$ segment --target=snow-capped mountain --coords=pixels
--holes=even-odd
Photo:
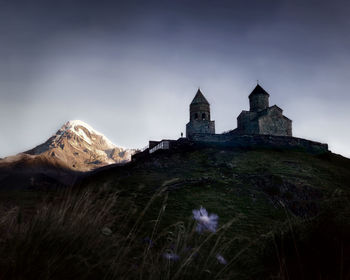
[[[119,147],[112,143],[107,137],[95,130],[90,125],[78,120],[73,120],[66,123],[51,137],[44,143],[24,153],[31,155],[39,155],[44,156],[49,160],[62,163],[67,167],[74,170],[85,171],[95,169],[95,168],[115,163],[124,163],[130,161],[131,157],[135,150]]]

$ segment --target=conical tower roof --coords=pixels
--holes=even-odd
[[[199,88],[194,98],[191,103],[192,104],[208,104],[209,106],[209,103],[200,90]]]
[[[250,94],[249,97],[251,97],[253,95],[264,94],[269,96],[269,95],[258,83],[257,85],[254,89]]]

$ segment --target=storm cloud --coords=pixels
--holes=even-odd
[[[149,139],[178,138],[188,122],[188,107],[199,85],[211,104],[212,117],[216,122],[217,133],[236,128],[236,118],[242,109],[248,109],[248,95],[258,81],[270,94],[270,105],[277,104],[283,109],[286,116],[293,120],[293,136],[329,143],[331,151],[350,157],[349,139],[350,99],[349,89],[350,29],[350,4],[346,1],[279,0],[197,1],[188,0],[128,1],[47,1],[0,1],[0,151],[1,157],[21,152],[43,142],[69,119],[81,119],[103,133],[115,143],[127,147],[144,147]]]

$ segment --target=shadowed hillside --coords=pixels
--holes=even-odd
[[[329,275],[346,278],[349,271],[345,268],[339,270],[340,262],[349,261],[349,243],[344,231],[350,234],[349,227],[349,209],[348,205],[350,189],[350,160],[331,153],[311,154],[299,151],[275,150],[250,150],[228,149],[206,146],[208,147],[189,147],[173,151],[161,151],[152,155],[148,158],[131,163],[122,167],[108,168],[96,172],[81,183],[81,187],[104,188],[118,190],[121,196],[130,201],[130,206],[140,211],[145,207],[146,203],[155,192],[165,188],[158,200],[154,201],[145,218],[150,221],[157,220],[158,211],[163,205],[162,197],[167,195],[166,205],[159,228],[165,228],[179,221],[185,222],[191,215],[191,211],[202,206],[209,211],[219,215],[221,225],[235,221],[227,231],[224,239],[233,241],[228,250],[228,256],[235,256],[242,248],[246,248],[231,268],[245,276],[247,271],[255,277],[276,270],[281,274],[299,279],[304,275],[313,278],[319,273],[327,278]],[[299,249],[283,251],[295,242],[301,242],[303,258],[297,254]],[[323,242],[340,237],[343,247],[332,246]],[[276,250],[271,251],[265,260],[263,246],[278,246]],[[317,265],[329,261],[327,272],[323,272],[324,267]],[[328,247],[339,250],[330,257]],[[315,241],[310,247],[304,246],[308,239]],[[319,250],[316,256],[314,249],[324,245],[324,251]],[[305,263],[300,267],[294,267],[299,260]],[[281,243],[273,245],[272,237]],[[296,274],[288,270],[290,265]],[[152,229],[152,223],[145,231]],[[337,254],[337,260],[332,258]],[[282,258],[285,263],[281,265]],[[313,265],[309,264],[312,259]]]
[[[149,156],[122,166],[108,166],[86,174],[76,187],[63,192],[53,191],[46,193],[14,192],[12,197],[7,193],[2,193],[2,200],[12,200],[12,206],[3,207],[0,228],[0,237],[4,245],[0,249],[0,276],[7,279],[107,279],[349,279],[350,247],[350,209],[349,205],[350,184],[350,160],[332,153],[312,154],[299,151],[263,149],[250,150],[223,148],[208,146],[187,145],[173,150],[159,151]],[[202,220],[198,216],[199,210],[205,213]],[[210,227],[206,227],[204,221],[210,221]]]

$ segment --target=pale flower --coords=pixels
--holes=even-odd
[[[218,215],[214,214],[212,214],[208,215],[208,213],[206,209],[202,207],[201,206],[199,210],[193,210],[193,217],[197,222],[197,224],[196,231],[200,233],[204,231],[206,231],[215,232],[218,224]]]
[[[165,260],[173,261],[177,261],[179,260],[179,256],[176,254],[171,252],[167,252],[163,254],[163,258],[167,259]]]
[[[226,265],[227,263],[226,259],[225,259],[222,255],[218,254],[216,255],[216,259],[217,259],[219,263]]]

